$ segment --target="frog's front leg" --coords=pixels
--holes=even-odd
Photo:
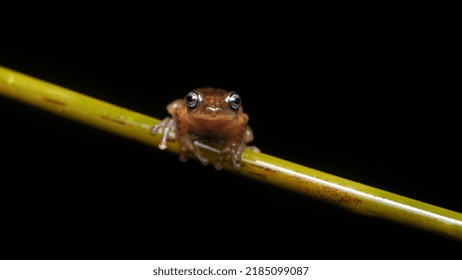
[[[151,133],[155,135],[156,134],[162,134],[162,138],[160,143],[158,144],[159,149],[163,150],[167,149],[168,145],[167,146],[167,141],[173,141],[177,139],[176,127],[176,123],[174,119],[170,117],[168,117],[161,121],[151,129]]]
[[[223,166],[223,162],[229,154],[234,170],[240,170],[243,151],[247,148],[255,152],[260,152],[260,149],[254,146],[247,146],[247,144],[253,140],[253,134],[252,129],[246,125],[237,127],[233,137],[227,142],[220,154],[214,166],[217,170],[221,170]]]
[[[239,170],[242,164],[240,163],[243,151],[246,147],[247,140],[253,138],[253,136],[249,127],[245,125],[235,126],[235,130],[231,133],[232,137],[227,141],[216,162],[214,166],[217,170],[221,170],[223,166],[223,162],[229,154],[234,170]]]
[[[179,110],[182,106],[182,101],[183,100],[179,99],[172,102],[167,106],[167,110],[172,117],[167,117],[158,123],[158,124],[151,128],[151,133],[155,135],[158,134],[162,134],[162,139],[158,146],[161,150],[165,150],[168,146],[167,142],[176,140],[177,138],[176,119],[172,118],[177,110]]]
[[[187,161],[187,152],[192,152],[194,155],[201,163],[204,166],[208,164],[208,159],[204,157],[198,148],[194,143],[194,142],[189,134],[185,134],[185,135],[179,137],[180,141],[180,154],[179,159],[184,162]]]
[[[177,132],[178,139],[180,140],[180,155],[179,159],[184,162],[187,161],[187,151],[192,152],[196,158],[200,161],[202,165],[208,165],[208,159],[203,156],[198,148],[194,143],[193,139],[189,133],[189,126],[187,121],[185,121],[184,114],[186,114],[185,110],[177,110],[175,113]]]
[[[246,144],[242,142],[240,143],[232,142],[228,142],[223,149],[214,165],[215,169],[220,170],[223,168],[223,161],[225,160],[226,156],[230,156],[230,159],[233,166],[234,170],[239,170],[241,166],[241,163],[240,163],[242,155],[243,152],[246,147]]]

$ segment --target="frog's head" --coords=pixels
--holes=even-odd
[[[185,96],[184,101],[190,116],[198,119],[215,120],[231,120],[236,118],[240,114],[242,114],[243,110],[241,104],[241,98],[235,91],[227,91],[225,90],[208,87],[206,88],[201,88],[191,91]]]

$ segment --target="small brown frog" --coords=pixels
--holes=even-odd
[[[247,144],[253,140],[253,133],[251,128],[247,125],[249,118],[247,114],[243,112],[240,96],[235,92],[209,87],[196,89],[191,91],[182,99],[175,100],[167,106],[167,110],[172,117],[167,117],[151,129],[153,134],[162,133],[162,138],[159,148],[163,150],[167,148],[167,141],[179,139],[181,147],[180,160],[185,161],[187,160],[186,154],[188,151],[193,153],[198,160],[204,165],[208,165],[208,159],[203,156],[194,141],[201,139],[208,139],[223,144],[224,146],[217,161],[214,166],[218,170],[222,169],[224,159],[229,156],[235,170],[239,170],[241,166],[240,162],[243,150],[247,147]],[[258,151],[258,148],[252,147],[253,150]]]

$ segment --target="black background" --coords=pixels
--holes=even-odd
[[[166,116],[165,106],[174,99],[183,97],[188,90],[208,85],[239,91],[256,137],[253,143],[266,153],[359,182],[461,212],[459,170],[459,81],[454,73],[460,68],[457,22],[453,6],[432,6],[414,2],[363,4],[252,3],[235,1],[211,3],[191,1],[177,1],[161,5],[140,6],[135,3],[112,4],[101,8],[74,3],[64,7],[25,6],[0,9],[0,65],[4,66],[133,110],[159,118]],[[182,164],[175,156],[0,97],[0,130],[2,241],[0,258],[106,259],[263,258],[290,259],[461,259],[462,243],[400,225],[357,215],[319,201],[294,194],[191,161]]]

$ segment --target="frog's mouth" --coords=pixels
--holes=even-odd
[[[212,112],[204,114],[196,114],[195,113],[194,118],[199,120],[218,121],[230,121],[235,119],[236,117],[234,114],[224,113],[222,111],[218,111],[216,112]]]
[[[233,112],[228,111],[230,110],[224,110],[223,108],[211,106],[206,106],[204,112],[197,112],[194,114],[194,118],[204,120],[233,120],[236,116],[237,115]]]
[[[209,111],[213,113],[221,111],[222,109],[218,107],[213,107],[209,106],[205,108],[207,109],[205,110]]]

